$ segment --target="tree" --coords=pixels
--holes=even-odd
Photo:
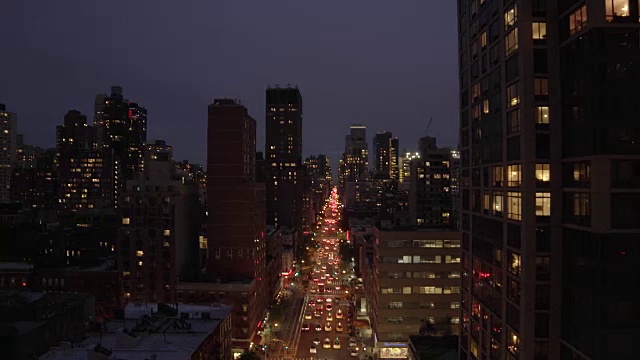
[[[260,356],[254,351],[250,350],[248,351],[246,351],[241,354],[238,359],[241,360],[261,360]]]

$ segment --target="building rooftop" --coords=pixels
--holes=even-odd
[[[458,342],[458,336],[410,336],[409,341],[410,347],[414,354],[418,360],[426,359],[439,360],[454,360],[458,358],[457,348]]]
[[[80,343],[64,344],[58,348],[54,348],[39,359],[44,360],[90,360],[94,359],[117,360],[173,360],[190,359],[193,354],[216,328],[220,322],[229,315],[232,307],[224,306],[217,307],[207,306],[178,304],[179,315],[176,313],[167,315],[166,313],[175,310],[175,305],[161,304],[128,304],[125,308],[125,319],[132,317],[127,320],[110,320],[102,330],[102,334],[94,333]],[[184,313],[189,313],[189,318],[184,320]]]
[[[0,271],[29,271],[33,270],[33,265],[25,262],[0,262]]]

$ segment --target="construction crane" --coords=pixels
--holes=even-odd
[[[433,119],[433,117],[430,117],[430,118],[425,130],[425,136],[429,136],[429,129],[432,123]]]

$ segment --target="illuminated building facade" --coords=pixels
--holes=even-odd
[[[113,184],[117,202],[120,189],[125,186],[125,181],[133,179],[142,172],[144,159],[143,150],[147,140],[147,110],[139,105],[124,98],[121,86],[112,86],[110,95],[100,94],[96,96],[94,114],[94,120],[93,124],[96,128],[98,148],[109,148],[113,150],[114,164],[119,167],[113,171],[120,173],[123,181]]]
[[[420,152],[407,152],[405,148],[405,150],[401,160],[400,183],[410,183],[411,179],[411,162],[415,159],[420,159]]]
[[[399,163],[398,154],[399,138],[393,138],[391,132],[386,131],[377,134],[374,136],[373,145],[375,168],[374,173],[374,177],[381,179],[392,179],[399,180],[399,171],[398,167]]]
[[[639,1],[625,0],[503,1],[497,0],[458,0],[460,72],[461,235],[462,250],[461,359],[628,359],[637,358],[638,319],[637,296],[628,286],[638,282],[640,220],[640,128],[637,121],[640,86]]]
[[[346,136],[345,143],[345,148],[339,170],[340,171],[339,180],[341,181],[339,185],[341,194],[345,193],[345,183],[354,182],[367,179],[368,175],[368,144],[366,140],[366,125],[355,124],[350,127],[350,134]]]
[[[122,203],[119,209],[120,223],[117,235],[117,250],[122,302],[155,302],[174,303],[176,298],[176,283],[178,278],[185,280],[195,278],[198,270],[196,259],[198,258],[198,231],[202,216],[202,212],[198,201],[197,184],[187,177],[178,173],[172,154],[172,148],[163,141],[156,141],[145,146],[145,170],[137,180],[128,180],[122,195]]]
[[[113,183],[118,175],[114,171],[112,152],[110,148],[97,148],[96,128],[87,125],[87,117],[76,110],[71,110],[64,116],[64,125],[56,127],[56,161],[59,180],[57,195],[60,209],[64,211],[76,212],[81,211],[106,209],[112,207],[114,203]]]
[[[17,115],[6,110],[6,106],[4,104],[0,104],[0,203],[9,203],[11,199],[11,182],[12,170],[17,158]]]
[[[266,127],[265,160],[267,176],[266,186],[267,192],[267,221],[269,225],[301,229],[303,220],[304,176],[302,162],[302,125],[303,108],[301,93],[297,87],[281,87],[277,86],[266,88]]]

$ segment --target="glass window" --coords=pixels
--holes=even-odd
[[[460,246],[460,240],[444,240],[444,247],[447,248],[459,248]]]
[[[442,294],[442,288],[431,286],[422,286],[420,287],[419,288],[419,293],[424,294]]]
[[[483,113],[485,114],[489,114],[490,110],[489,101],[490,100],[487,99],[483,100]]]
[[[536,164],[536,172],[535,170],[536,181],[541,182],[549,182],[550,180],[550,164]]]
[[[507,87],[507,92],[506,90],[507,98],[507,107],[512,107],[518,105],[519,103],[518,83],[513,83]]]
[[[505,37],[505,55],[508,56],[514,52],[518,49],[518,28],[515,28],[509,32]]]
[[[572,197],[573,199],[573,216],[590,216],[590,193],[573,193]]]
[[[503,173],[503,167],[501,166],[497,166],[492,168],[493,182],[493,186],[496,187],[501,187],[504,180]]]
[[[550,193],[546,192],[537,192],[536,195],[536,216],[550,216],[550,206],[551,198]]]
[[[590,164],[586,163],[577,163],[573,164],[573,180],[576,182],[585,182],[590,180]]]
[[[403,302],[390,302],[389,304],[389,308],[395,309],[399,309],[403,308]]]
[[[546,78],[535,78],[534,81],[534,91],[535,91],[534,95],[537,96],[549,96],[548,79]]]
[[[511,7],[506,10],[504,14],[504,18],[505,28],[509,27],[514,26],[517,20],[517,5],[513,4]]]
[[[586,5],[584,5],[569,16],[569,25],[570,35],[573,35],[585,29],[587,24],[587,10]]]
[[[613,21],[617,17],[625,17],[629,16],[629,0],[605,0],[606,12],[606,17],[607,21]]]
[[[536,40],[542,40],[546,39],[547,35],[546,30],[546,23],[544,22],[533,22],[532,25],[533,35],[533,39]]]
[[[535,109],[535,120],[537,124],[549,124],[549,107],[547,106],[537,106]]]
[[[493,201],[493,208],[494,214],[501,213],[503,208],[503,197],[501,192],[494,192]]]
[[[515,220],[521,220],[521,193],[517,192],[507,192],[507,214],[508,218]]]
[[[122,224],[125,225],[129,225],[130,223],[130,218],[122,218]]]
[[[481,34],[481,47],[484,48],[487,46],[488,40],[487,33],[486,31]]]
[[[519,276],[521,271],[521,263],[522,259],[520,254],[513,252],[511,252],[509,260],[508,269],[512,274]]]
[[[510,187],[519,187],[521,184],[521,165],[509,165],[507,169],[507,185]]]
[[[507,117],[508,133],[514,133],[520,131],[520,109],[517,109],[508,113],[507,112]]]
[[[172,230],[167,229],[163,230],[163,235],[165,236],[169,236],[171,235],[171,231]]]

